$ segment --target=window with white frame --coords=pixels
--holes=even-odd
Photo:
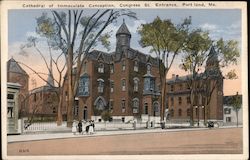
[[[134,81],[134,91],[137,92],[138,92],[139,84],[139,79],[137,77],[133,79]]]
[[[125,111],[125,101],[124,98],[121,102],[121,105],[122,113],[126,112]]]
[[[138,65],[138,61],[134,61],[134,71],[137,72],[138,72],[138,67],[139,69]]]
[[[126,67],[126,63],[124,59],[122,62],[122,71],[125,71]]]
[[[98,84],[98,93],[103,93],[104,89],[104,80],[103,79],[99,79],[97,80]]]
[[[133,113],[138,113],[139,111],[139,99],[138,98],[134,98],[133,101]]]
[[[110,82],[110,92],[113,93],[114,91],[114,81],[112,79]]]
[[[151,73],[151,64],[147,64],[147,72],[148,74]]]
[[[99,63],[98,69],[98,73],[104,73],[104,64],[103,63]]]
[[[124,79],[122,79],[122,91],[126,91],[126,80]]]

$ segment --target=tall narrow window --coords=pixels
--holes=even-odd
[[[134,71],[137,72],[138,72],[138,67],[139,69],[138,65],[138,61],[134,61]]]
[[[150,74],[151,72],[151,64],[147,64],[147,73]]]
[[[122,91],[125,91],[126,89],[126,80],[124,79],[122,79]]]
[[[190,116],[190,109],[188,107],[187,112],[187,116]]]
[[[148,103],[144,103],[144,114],[148,114]]]
[[[138,92],[139,84],[139,80],[136,76],[136,78],[134,78],[134,91],[137,92]]]
[[[121,105],[122,113],[126,112],[125,111],[125,100],[122,100]]]
[[[182,97],[180,97],[178,98],[179,102],[179,105],[183,104],[182,103]]]
[[[113,99],[110,99],[109,105],[109,109],[112,114],[113,111],[113,106],[114,102]]]
[[[179,109],[178,111],[178,115],[181,116],[182,116],[182,109]]]
[[[113,93],[114,91],[114,81],[112,79],[110,82],[110,92]]]
[[[87,72],[87,62],[84,62],[83,65],[83,71],[84,73]]]
[[[174,97],[171,97],[171,106],[174,106]]]
[[[105,80],[101,79],[96,80],[98,81],[98,91],[99,93],[103,93],[104,87],[104,81]]]
[[[103,63],[99,63],[98,70],[99,73],[104,73],[104,64]]]
[[[133,113],[138,113],[139,109],[139,99],[138,98],[134,98],[133,101]]]
[[[126,67],[126,63],[124,59],[122,62],[122,70],[125,71]]]
[[[110,66],[110,73],[114,73],[114,65],[113,62]]]
[[[85,74],[81,76],[79,82],[78,95],[81,96],[88,96],[89,94],[89,77],[85,72]]]

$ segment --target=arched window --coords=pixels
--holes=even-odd
[[[181,116],[182,116],[182,109],[179,109],[178,111],[178,115]]]
[[[56,113],[56,109],[57,108],[53,107],[53,111],[51,112]]]
[[[126,112],[125,111],[125,107],[126,109],[125,105],[125,101],[124,98],[121,102],[121,105],[122,113]]]
[[[103,63],[99,63],[98,69],[98,73],[104,73],[104,64]]]
[[[104,81],[105,80],[101,79],[96,80],[98,81],[98,93],[103,93],[104,87]]]
[[[113,93],[114,91],[114,81],[112,80],[110,80],[110,92]]]
[[[139,99],[138,98],[134,98],[133,101],[133,113],[138,113],[139,111]]]
[[[137,92],[139,87],[139,79],[137,77],[133,79],[134,81],[134,91]]]
[[[147,73],[150,74],[151,72],[151,64],[148,63],[147,66]]]
[[[139,69],[138,65],[138,61],[136,61],[138,60],[134,61],[134,71],[137,72],[138,72],[138,67]]]
[[[103,101],[100,97],[100,100],[99,98],[96,104],[96,109],[100,110],[104,110],[104,106],[105,106]]]

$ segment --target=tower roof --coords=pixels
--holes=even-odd
[[[128,29],[125,23],[124,19],[123,18],[123,23],[122,24],[116,33],[116,35],[123,34],[129,35],[131,38],[131,34]]]
[[[214,46],[212,46],[208,55],[207,63],[213,63],[218,61],[218,55],[216,51],[215,50]]]
[[[14,59],[15,58],[11,58],[7,63],[7,72],[11,72],[23,74],[28,76],[28,75],[22,68]]]

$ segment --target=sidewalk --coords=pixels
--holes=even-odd
[[[64,133],[42,133],[34,134],[14,135],[8,135],[7,138],[8,143],[15,142],[22,142],[29,141],[42,140],[57,139],[74,138],[93,137],[98,136],[102,136],[119,135],[134,134],[149,133],[153,133],[172,132],[190,131],[199,130],[208,130],[208,128],[196,128],[168,129],[154,128],[156,129],[152,129],[132,130],[124,130],[104,131],[97,131],[93,134],[91,135],[84,133],[83,135],[79,135],[79,133],[75,134],[77,135],[72,135],[74,134],[70,132]],[[215,128],[213,129],[228,128],[235,128],[233,127],[228,126],[226,127]]]

